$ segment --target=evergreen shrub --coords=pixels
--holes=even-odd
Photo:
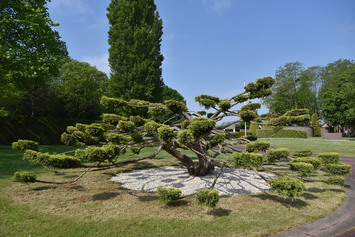
[[[325,180],[324,181],[325,183],[333,185],[345,186],[345,178],[341,176],[331,176],[329,177]]]
[[[270,162],[274,162],[280,160],[282,158],[288,158],[290,154],[289,150],[286,148],[281,148],[277,149],[272,149],[267,152],[266,159]]]
[[[247,152],[237,153],[237,152],[233,154],[233,157],[232,164],[234,168],[244,167],[245,168],[257,167],[261,167],[263,163],[263,159],[264,159],[263,155],[258,153],[251,153]]]
[[[322,153],[318,154],[318,156],[317,157],[322,159],[322,163],[323,165],[332,164],[336,164],[340,162],[340,157],[338,153],[334,152],[325,152],[327,153]]]
[[[251,142],[253,143],[248,143],[246,146],[246,152],[253,152],[266,151],[270,146],[270,142]]]
[[[250,141],[256,141],[257,140],[257,136],[255,135],[248,135],[246,136],[242,136],[242,138],[244,138]]]
[[[340,162],[337,164],[327,164],[322,166],[322,170],[323,170],[330,174],[335,175],[350,175],[352,170],[351,169],[351,165]]]
[[[312,156],[313,152],[312,154],[312,151],[308,150],[304,150],[304,151],[293,152],[293,153],[292,155],[296,157],[308,157]]]
[[[297,179],[289,177],[290,176],[280,176],[271,181],[271,187],[275,189],[279,194],[285,197],[289,197],[289,198],[293,199],[302,195],[303,194],[303,190],[307,188],[306,187],[303,182]]]
[[[287,129],[281,129],[277,130],[271,129],[264,129],[260,130],[260,129],[256,131],[256,134],[258,138],[267,138],[271,137],[276,138],[284,137],[297,138],[308,138],[307,132],[306,131]]]
[[[291,170],[297,172],[299,176],[304,177],[309,177],[313,173],[314,169],[313,165],[308,163],[302,162],[293,162],[291,161],[289,165]]]
[[[36,177],[37,178],[35,174],[24,171],[20,172],[18,171],[14,173],[14,181],[17,182],[28,183],[32,183],[36,181]]]
[[[38,151],[39,146],[38,143],[30,140],[18,140],[17,142],[13,142],[12,145],[12,149],[17,150],[19,150],[24,151],[28,149],[31,150]]]
[[[290,162],[293,163],[300,163],[300,162],[312,164],[314,168],[314,170],[318,170],[321,167],[322,161],[320,158],[312,157],[303,157],[299,158],[295,158]]]
[[[198,203],[198,204],[202,205],[206,207],[214,208],[217,204],[219,200],[219,192],[216,190],[202,189],[198,191],[196,195],[196,199]]]
[[[171,202],[171,201],[180,199],[182,193],[180,189],[168,188],[166,188],[162,186],[158,186],[157,188],[157,192],[159,196],[159,198],[162,202],[167,203]]]

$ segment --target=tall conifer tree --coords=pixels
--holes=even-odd
[[[147,100],[154,102],[160,102],[161,98],[163,82],[161,64],[162,66],[163,56],[160,51],[162,32],[162,21],[156,9],[154,0],[112,0],[108,8],[108,17],[110,25],[108,41],[110,45],[109,52],[109,62],[111,69],[111,76],[109,85],[109,89],[112,96],[122,98],[126,100],[135,99]]]

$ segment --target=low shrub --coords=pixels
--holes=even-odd
[[[304,150],[304,151],[293,152],[293,153],[292,155],[296,157],[307,157],[312,156],[313,152],[312,154],[312,151],[308,150]]]
[[[351,165],[343,163],[339,162],[341,163],[335,164],[330,164],[324,165],[322,166],[322,170],[323,170],[330,174],[335,175],[350,175],[351,173]]]
[[[320,167],[322,163],[322,160],[320,158],[312,157],[302,157],[300,158],[295,158],[290,162],[293,163],[298,163],[296,162],[300,163],[300,162],[312,164],[314,168],[314,170],[318,170]]]
[[[322,153],[318,154],[318,156],[317,157],[322,159],[322,163],[323,165],[332,164],[336,164],[340,162],[340,157],[338,153],[334,152],[325,152],[327,153]]]
[[[324,181],[325,183],[333,185],[345,186],[345,178],[341,176],[331,176],[329,177],[325,180]]]
[[[199,190],[196,195],[196,199],[198,203],[198,204],[202,205],[206,207],[214,208],[218,202],[219,200],[219,193],[217,190],[201,189],[203,190]]]
[[[289,150],[286,148],[281,148],[277,149],[272,149],[267,152],[266,159],[270,162],[274,162],[280,160],[282,158],[288,158],[290,154]]]
[[[133,153],[137,155],[140,153],[141,149],[140,147],[130,147],[130,149],[132,152]]]
[[[124,132],[129,133],[133,132],[135,128],[135,126],[133,122],[129,121],[119,121],[118,126],[118,128]]]
[[[285,197],[289,197],[289,198],[293,199],[302,195],[303,194],[303,190],[307,188],[306,187],[303,182],[297,179],[289,177],[290,176],[282,176],[272,180],[271,183],[271,187],[275,189],[279,194]]]
[[[98,137],[100,137],[104,134],[104,130],[100,125],[96,124],[90,124],[92,125],[87,125],[85,129],[85,132],[90,135]]]
[[[180,199],[182,193],[180,189],[168,188],[166,188],[162,186],[158,186],[157,188],[157,192],[159,196],[159,198],[162,202],[167,203],[171,202],[171,201]]]
[[[144,125],[146,121],[146,120],[138,115],[139,116],[132,116],[130,117],[130,121],[133,122],[136,127],[139,127]]]
[[[241,153],[234,153],[233,155],[233,159],[232,163],[233,167],[237,168],[242,167],[246,168],[257,167],[261,167],[263,163],[263,160],[264,158],[262,154],[256,153],[243,152]]]
[[[290,168],[292,171],[296,171],[299,176],[304,177],[309,177],[313,173],[314,169],[313,165],[308,163],[302,162],[290,162]]]
[[[30,150],[26,150],[24,154],[24,159],[31,161],[29,162],[38,163],[50,166],[57,168],[72,168],[79,167],[81,166],[80,159],[77,158],[72,156],[62,155],[59,154],[55,155],[51,155],[47,153],[43,153]]]
[[[30,140],[18,140],[17,142],[13,142],[12,145],[12,149],[16,150],[20,150],[24,151],[28,149],[31,150],[38,151],[39,146],[38,143]]]
[[[266,151],[270,146],[270,142],[255,142],[251,143],[248,143],[246,146],[246,152],[253,152]]]
[[[307,132],[305,131],[296,130],[288,129],[280,129],[276,130],[272,129],[260,129],[256,131],[256,134],[258,138],[267,138],[271,137],[276,138],[284,137],[297,138],[308,138]]]
[[[117,145],[109,144],[111,145],[107,145],[100,147],[95,147],[93,146],[89,147],[85,150],[86,152],[85,160],[87,160],[95,162],[103,162],[106,160],[110,162],[111,161],[115,158],[115,156],[119,154],[120,150],[120,147]],[[80,157],[84,158],[82,151],[80,154],[83,155]]]
[[[242,136],[242,138],[248,139],[250,141],[256,141],[257,140],[257,136],[255,135],[248,135],[246,136]]]
[[[14,175],[14,180],[12,181],[26,183],[31,183],[35,182],[37,177],[36,176],[35,174],[24,171],[20,172],[15,172]]]
[[[230,134],[236,138],[240,138],[244,136],[245,133],[243,132],[230,132]]]
[[[134,133],[136,134],[132,134],[131,137],[132,141],[136,142],[134,143],[139,143],[143,142],[143,137],[141,133]]]

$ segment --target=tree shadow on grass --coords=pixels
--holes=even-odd
[[[319,198],[319,197],[308,192],[306,192],[302,194],[302,197],[308,200],[314,200]]]
[[[215,209],[213,209],[207,212],[207,215],[211,215],[215,217],[219,217],[228,216],[232,211],[227,209],[219,208]]]
[[[38,191],[53,190],[58,188],[55,186],[43,186],[39,187],[30,189],[33,191]]]
[[[251,195],[251,197],[256,198],[258,198],[264,200],[269,200],[273,201],[278,202],[284,206],[288,208],[294,208],[301,209],[307,207],[309,204],[306,202],[302,200],[298,199],[291,200],[290,198],[285,198],[277,196],[278,195],[267,194],[263,193],[265,194],[259,194]]]
[[[180,200],[175,200],[170,202],[166,204],[166,207],[175,207],[184,206],[188,206],[190,202],[186,200],[178,199]]]
[[[97,201],[99,201],[108,200],[116,197],[120,194],[116,192],[102,192],[104,193],[95,194],[92,196],[92,200]]]
[[[307,190],[308,192],[317,193],[322,193],[326,191],[323,189],[316,188],[312,187],[314,188],[308,188]]]
[[[133,196],[139,199],[139,201],[145,202],[149,202],[158,200],[160,198],[154,195],[145,194],[143,195],[138,195],[135,193],[131,191],[129,192],[128,193],[128,194]]]

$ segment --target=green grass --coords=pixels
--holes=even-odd
[[[109,181],[110,177],[118,172],[126,172],[133,169],[145,168],[169,165],[180,165],[177,160],[168,156],[163,152],[158,155],[156,159],[151,159],[113,169],[88,174],[76,183],[68,185],[53,185],[37,183],[28,185],[12,182],[12,173],[20,169],[37,172],[39,180],[71,180],[75,178],[73,174],[53,174],[39,167],[22,160],[22,152],[12,151],[9,146],[0,146],[0,171],[2,175],[0,179],[0,236],[153,236],[263,236],[268,235],[321,218],[338,208],[343,202],[346,196],[344,189],[337,186],[327,185],[319,181],[325,175],[320,172],[305,180],[308,189],[302,197],[293,201],[286,199],[272,192],[249,195],[237,195],[230,197],[221,197],[220,201],[215,209],[207,211],[196,203],[194,195],[166,206],[162,205],[155,194],[139,192],[133,192]],[[57,153],[72,149],[64,146],[41,146],[41,151]],[[287,172],[284,163],[268,167],[281,172]],[[134,158],[138,156],[129,152],[122,158]],[[148,155],[151,151],[143,151],[142,155]]]
[[[261,138],[257,141],[268,141],[277,148],[287,148],[291,151],[311,150],[312,152],[317,154],[325,152],[336,152],[340,154],[338,155],[344,156],[355,157],[355,142],[350,140],[325,140],[321,138],[309,138],[305,139],[299,138]]]

